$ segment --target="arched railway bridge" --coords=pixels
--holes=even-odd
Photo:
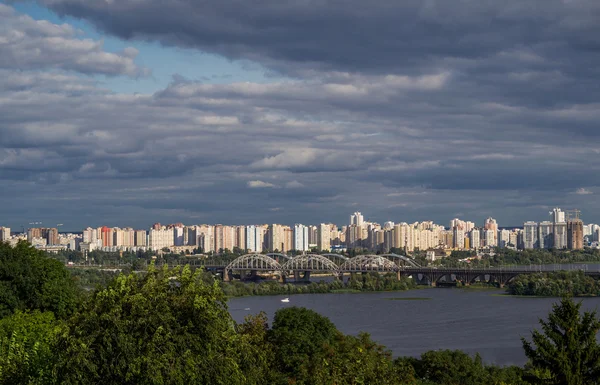
[[[544,269],[540,266],[528,267],[447,268],[422,267],[409,257],[393,254],[371,255],[362,255],[351,258],[342,255],[329,253],[320,255],[316,254],[299,255],[285,259],[281,263],[275,260],[271,256],[262,254],[250,254],[242,256],[223,268],[223,277],[226,281],[231,279],[234,271],[241,272],[249,272],[251,276],[264,273],[276,276],[283,280],[287,277],[293,277],[297,281],[309,281],[311,273],[330,274],[336,277],[341,277],[345,274],[370,273],[395,273],[399,279],[403,277],[412,277],[419,283],[434,286],[446,282],[460,282],[466,286],[476,282],[494,282],[503,287],[516,277],[523,274],[532,274],[550,270]],[[596,278],[600,278],[600,271],[585,271],[586,275]],[[243,278],[248,274],[240,274]]]
[[[242,279],[255,277],[260,274],[274,276],[283,281],[288,277],[292,277],[297,281],[309,281],[311,274],[329,274],[339,278],[346,274],[376,273],[385,274],[396,274],[397,278],[406,277],[411,277],[419,283],[434,286],[442,283],[459,282],[465,285],[469,285],[475,282],[496,282],[501,288],[519,275],[554,271],[550,266],[498,267],[476,268],[436,268],[419,266],[412,258],[395,254],[369,255],[362,255],[351,258],[336,253],[316,254],[308,254],[293,256],[278,253],[262,254],[255,253],[240,256],[228,264],[218,264],[209,259],[205,260],[199,259],[192,261],[188,259],[179,261],[177,265],[188,264],[192,267],[202,267],[209,271],[221,274],[224,280],[228,281],[239,275]],[[600,279],[600,271],[593,271],[585,270],[585,275]]]

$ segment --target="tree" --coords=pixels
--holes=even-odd
[[[522,342],[525,353],[529,360],[530,368],[528,375],[532,382],[539,383],[561,385],[569,385],[600,384],[600,347],[596,340],[596,335],[600,329],[600,321],[596,318],[596,311],[580,313],[581,302],[575,303],[570,297],[565,297],[558,304],[554,304],[547,321],[540,319],[541,331],[533,330],[531,343],[522,337]]]
[[[60,318],[66,317],[74,311],[78,303],[80,293],[68,270],[58,261],[48,257],[45,253],[34,248],[26,242],[21,241],[14,248],[6,243],[0,243],[0,318],[9,315],[18,310],[37,309],[41,311],[50,311]]]
[[[269,332],[269,340],[277,349],[276,357],[279,370],[287,374],[293,379],[304,379],[309,376],[308,369],[311,365],[310,361],[316,359],[317,355],[323,351],[324,345],[331,344],[339,333],[334,324],[327,318],[311,310],[297,307],[291,307],[278,310],[275,315],[272,328]]]
[[[258,382],[245,373],[256,373],[245,366],[243,356],[247,350],[235,330],[235,324],[227,310],[226,299],[217,282],[208,285],[202,278],[202,269],[192,273],[189,267],[170,269],[166,266],[157,271],[152,264],[147,274],[143,276],[137,274],[121,275],[105,288],[97,291],[86,301],[82,310],[68,321],[68,331],[59,337],[57,353],[59,357],[56,371],[58,382],[64,384],[95,383],[112,384],[253,384]]]
[[[42,313],[35,311],[30,313],[17,312],[0,320],[0,384],[14,385],[19,384],[51,384],[55,383],[53,371],[56,356],[54,350],[55,343],[58,335],[63,329],[63,322],[55,319],[54,315],[49,312]]]

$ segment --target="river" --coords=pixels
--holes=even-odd
[[[304,294],[290,296],[290,303],[281,303],[282,296],[261,296],[234,298],[229,301],[230,312],[236,321],[242,322],[245,316],[263,311],[271,318],[280,307],[299,306],[312,309],[327,317],[344,333],[355,335],[362,331],[368,332],[375,341],[384,345],[393,352],[394,356],[418,356],[425,351],[441,349],[458,349],[471,354],[479,352],[485,362],[501,365],[523,365],[526,361],[519,337],[529,338],[531,330],[539,326],[538,319],[547,317],[557,299],[551,298],[529,298],[502,296],[505,291],[447,288],[432,288],[398,292],[353,293],[343,294]],[[582,307],[590,311],[600,306],[600,298],[585,298]],[[389,300],[393,298],[415,298],[430,298],[426,300]]]

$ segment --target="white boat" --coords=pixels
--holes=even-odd
[[[286,303],[290,302],[289,299],[290,298],[285,298],[280,301]]]

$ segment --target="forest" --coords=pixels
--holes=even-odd
[[[220,284],[200,269],[193,271],[189,267],[157,268],[150,266],[147,274],[122,273],[103,282],[97,282],[95,288],[85,292],[62,264],[23,242],[14,247],[0,242],[0,384],[338,384],[412,384],[416,385],[535,384],[598,384],[600,376],[600,348],[596,340],[600,322],[595,312],[581,312],[581,304],[566,297],[555,304],[547,320],[540,320],[541,329],[522,339],[523,349],[529,360],[524,367],[500,367],[484,363],[478,355],[472,356],[456,350],[429,351],[417,358],[405,357],[393,358],[391,352],[364,333],[354,336],[342,334],[331,321],[311,310],[295,307],[281,309],[275,314],[271,324],[264,313],[247,317],[243,323],[236,323],[228,313],[227,296]]]

